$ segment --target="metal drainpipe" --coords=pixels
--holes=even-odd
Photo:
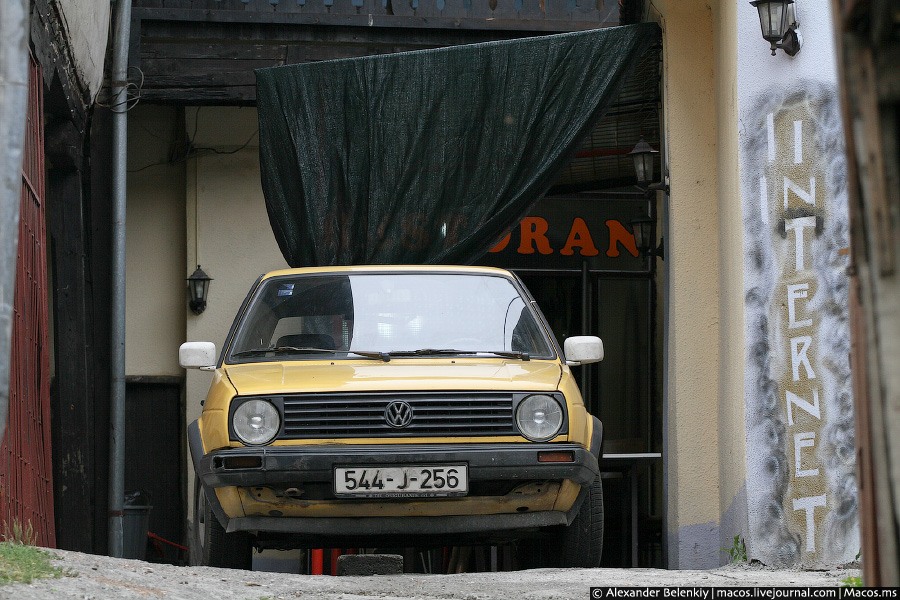
[[[110,556],[123,557],[123,551],[125,427],[125,261],[126,250],[125,239],[126,212],[127,104],[127,76],[131,13],[131,0],[118,0],[114,25],[112,77],[113,143],[113,180],[112,184],[113,216],[113,237],[111,276],[112,280],[111,367],[110,444],[108,551]]]
[[[3,438],[8,418],[11,357],[11,336],[21,195],[23,151],[28,90],[28,53],[27,0],[1,0],[0,5],[0,442]]]

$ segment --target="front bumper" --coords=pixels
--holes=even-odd
[[[263,516],[227,517],[214,493],[207,493],[212,509],[228,531],[255,531],[328,536],[337,531],[346,536],[373,535],[430,535],[437,532],[451,534],[521,530],[568,524],[577,512],[588,484],[595,480],[599,471],[598,460],[602,438],[602,424],[595,418],[592,448],[588,449],[573,443],[494,443],[383,445],[334,445],[249,447],[225,449],[203,454],[197,422],[189,425],[189,443],[196,473],[206,490],[224,487],[237,487],[332,486],[334,468],[338,466],[379,467],[410,464],[467,464],[470,486],[485,482],[571,481],[583,487],[582,492],[569,510],[532,512],[517,514],[380,517],[291,517]],[[575,460],[566,463],[538,462],[538,453],[543,451],[572,451]]]

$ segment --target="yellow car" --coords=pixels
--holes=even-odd
[[[189,425],[189,446],[198,480],[193,534],[201,564],[247,569],[253,548],[428,546],[534,539],[559,566],[598,566],[603,545],[603,501],[598,469],[603,435],[601,422],[587,412],[569,367],[602,360],[603,346],[599,337],[579,336],[566,339],[564,355],[531,296],[515,274],[496,268],[441,266],[370,266],[289,269],[268,273],[257,280],[240,309],[218,359],[212,342],[187,342],[179,350],[181,366],[213,371],[213,379],[199,419]]]

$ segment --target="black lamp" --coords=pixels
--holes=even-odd
[[[645,191],[656,190],[663,190],[667,195],[669,192],[669,186],[664,183],[656,183],[654,171],[656,156],[660,152],[654,149],[641,137],[639,141],[629,154],[632,158],[634,163],[634,168],[638,186]]]
[[[661,259],[664,259],[664,252],[662,239],[660,241],[659,246],[654,248],[655,239],[654,234],[655,221],[649,215],[641,215],[629,221],[630,223],[635,240],[635,245],[642,256],[657,256]]]
[[[796,55],[799,51],[802,44],[802,38],[797,28],[796,18],[794,8],[794,0],[754,0],[749,3],[757,9],[761,27],[762,37],[770,43],[772,56],[776,55],[776,49],[781,49],[790,56]]]
[[[209,283],[212,279],[198,265],[196,270],[187,278],[188,287],[190,295],[190,300],[189,305],[192,312],[199,315],[205,310],[209,286]]]

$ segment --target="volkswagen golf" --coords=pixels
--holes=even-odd
[[[571,336],[560,348],[539,308],[517,276],[505,270],[483,267],[423,266],[369,266],[289,269],[262,275],[252,286],[219,353],[212,342],[186,342],[179,350],[181,366],[211,371],[211,384],[199,418],[189,425],[189,447],[196,475],[193,544],[199,563],[247,569],[253,548],[427,546],[512,541],[539,546],[556,565],[598,567],[603,543],[603,496],[597,469],[604,435],[601,422],[587,412],[570,368],[603,359],[603,344],[597,336]]]

